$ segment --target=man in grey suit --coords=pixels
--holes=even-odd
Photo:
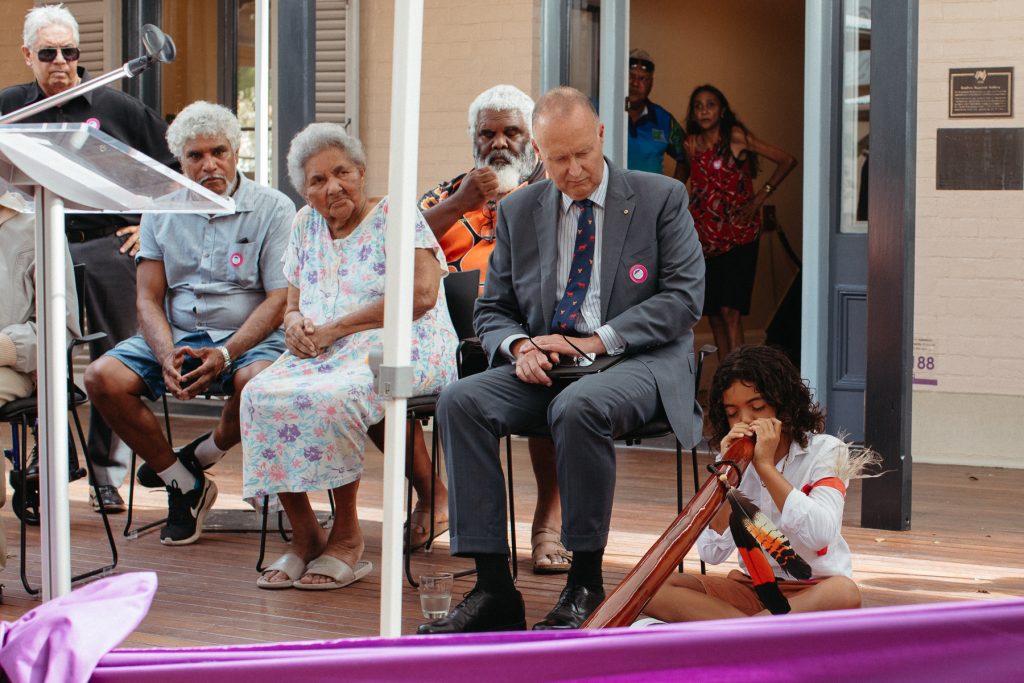
[[[438,403],[438,421],[450,476],[451,553],[475,558],[478,576],[476,587],[444,618],[419,626],[420,634],[525,629],[525,608],[510,574],[503,475],[498,457],[499,439],[505,434],[549,428],[555,444],[563,521],[563,541],[575,554],[566,586],[553,610],[534,629],[577,628],[604,598],[601,564],[608,535],[615,481],[615,438],[665,414],[683,445],[691,445],[700,437],[701,413],[693,398],[692,327],[700,320],[705,266],[682,183],[667,177],[615,168],[602,157],[603,128],[588,98],[572,88],[558,88],[539,99],[533,115],[534,144],[551,180],[534,184],[507,197],[499,206],[496,239],[483,296],[476,302],[475,327],[491,360],[491,368],[446,388]],[[621,354],[625,359],[606,370],[569,382],[549,377],[548,372],[561,361]]]

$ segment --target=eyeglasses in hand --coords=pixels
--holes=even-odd
[[[596,354],[588,353],[583,351],[569,340],[565,335],[560,335],[564,341],[576,351],[580,355],[575,358],[562,360],[559,365],[574,365],[578,367],[585,367],[591,365],[596,358]],[[534,341],[532,337],[527,337],[531,344],[539,351],[546,354],[547,352],[543,349]]]

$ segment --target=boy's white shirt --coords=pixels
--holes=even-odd
[[[828,434],[812,434],[806,449],[793,442],[787,455],[775,466],[793,487],[780,512],[752,466],[748,467],[739,486],[740,491],[756,504],[789,539],[795,551],[811,566],[813,578],[841,575],[852,576],[852,560],[849,546],[840,533],[846,496],[832,486],[817,486],[806,495],[801,491],[804,486],[836,475],[836,462],[841,453],[845,456],[848,448],[844,442]],[[737,548],[728,529],[721,535],[709,527],[698,537],[697,546],[701,559],[710,564],[719,564],[729,559]],[[770,556],[766,554],[776,576],[781,579],[791,579]],[[743,562],[739,559],[740,569],[749,574]],[[822,548],[828,548],[824,555],[817,555]],[[844,486],[848,486],[848,480],[843,480]]]

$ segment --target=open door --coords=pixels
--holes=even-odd
[[[857,442],[864,440],[864,410],[867,352],[868,206],[871,29],[870,0],[843,0],[837,19],[841,24],[841,76],[837,96],[839,154],[833,157],[834,177],[840,179],[838,191],[838,224],[829,241],[829,293],[827,431],[834,434],[844,433]]]

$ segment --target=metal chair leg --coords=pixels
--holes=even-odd
[[[411,569],[412,545],[412,523],[413,489],[411,473],[414,448],[411,436],[415,432],[412,427],[414,418],[407,418],[406,460],[407,484],[405,534],[405,539],[403,552],[404,556],[404,567],[406,578],[411,587],[418,588],[419,584],[413,577]]]
[[[26,562],[26,532],[27,526],[26,521],[27,513],[26,502],[27,484],[26,473],[27,467],[28,427],[27,418],[23,416],[19,424],[21,451],[19,458],[21,464],[20,471],[20,480],[22,496],[22,513],[20,517],[20,576],[22,584],[28,594],[32,596],[38,595],[41,589],[33,589],[28,580]]]
[[[440,474],[440,462],[439,433],[435,426],[431,433],[431,473],[432,471],[430,500],[431,506],[431,529],[432,531],[436,522],[434,515],[436,499],[436,482]],[[410,479],[408,487],[406,531],[406,548],[411,546],[412,486]],[[414,580],[411,570],[411,552],[406,551],[405,556],[405,569],[407,581],[413,588],[417,588],[419,584]],[[460,578],[476,574],[476,568],[451,572],[454,578]],[[423,548],[428,551],[432,548],[434,538],[431,538]],[[407,462],[411,462],[412,454],[411,449],[407,456]],[[411,438],[407,443],[411,443]]]
[[[427,542],[424,546],[424,552],[429,553],[432,549],[434,538],[434,531],[436,524],[436,514],[435,510],[436,496],[436,478],[439,472],[436,457],[438,441],[438,435],[436,430],[432,430],[431,447],[431,471],[430,494],[430,531]]]
[[[694,446],[691,450],[692,468],[694,491],[694,496],[700,487],[697,446]],[[706,574],[706,564],[704,560],[700,560],[700,571],[702,575]]]
[[[96,484],[92,483],[93,491],[100,503],[100,510],[111,553],[112,559],[110,564],[71,576],[71,582],[75,583],[96,576],[102,576],[108,574],[116,567],[118,560],[118,553],[106,512]],[[42,588],[33,588],[28,580],[26,555],[27,547],[26,530],[27,526],[26,521],[27,512],[23,509],[20,521],[20,577],[23,587],[30,596],[37,596]],[[27,465],[24,449],[28,444],[28,436],[29,426],[27,417],[23,417],[19,424],[20,432],[19,438],[22,449],[20,460],[22,464],[20,471],[20,480],[24,506],[24,496],[27,489],[27,481],[26,477]],[[84,433],[76,413],[72,407],[71,411],[80,444],[84,447],[85,443]],[[90,481],[94,481],[92,464],[86,456],[86,467]],[[77,449],[72,440],[71,445]]]
[[[511,434],[506,437],[506,471],[508,498],[508,509],[510,536],[510,560],[512,577],[514,582],[518,579],[518,561],[516,534],[516,522],[514,502],[514,488],[512,458]]]
[[[682,444],[676,439],[676,482],[677,504],[677,514],[681,513],[683,508],[683,483]],[[681,559],[678,565],[678,569],[679,573],[683,573],[684,569],[684,560]]]
[[[118,554],[109,519],[107,510],[99,491],[99,487],[96,481],[94,466],[87,454],[87,441],[75,406],[71,407],[71,412],[80,445],[81,444],[89,481],[100,507],[100,512],[111,553],[112,560],[110,564],[82,577],[90,576],[96,574],[105,575],[111,572],[116,568],[118,561]]]
[[[265,558],[267,527],[269,511],[269,495],[263,497],[261,516],[261,522],[260,545],[259,554],[256,565],[256,569],[260,573],[264,572],[263,562]]]
[[[124,537],[134,541],[141,533],[162,525],[168,521],[166,517],[140,526],[131,530],[131,524],[133,517],[134,492],[136,483],[136,474],[137,454],[133,449],[131,459],[131,464],[129,472],[129,493],[126,522],[123,532]],[[168,443],[173,444],[169,411],[166,395],[163,395],[162,401],[165,430]]]
[[[136,540],[141,533],[162,525],[166,523],[166,517],[137,527],[132,529],[134,495],[136,482],[135,475],[137,460],[137,454],[132,450],[131,463],[129,473],[130,478],[127,516],[122,535],[130,540]]]

